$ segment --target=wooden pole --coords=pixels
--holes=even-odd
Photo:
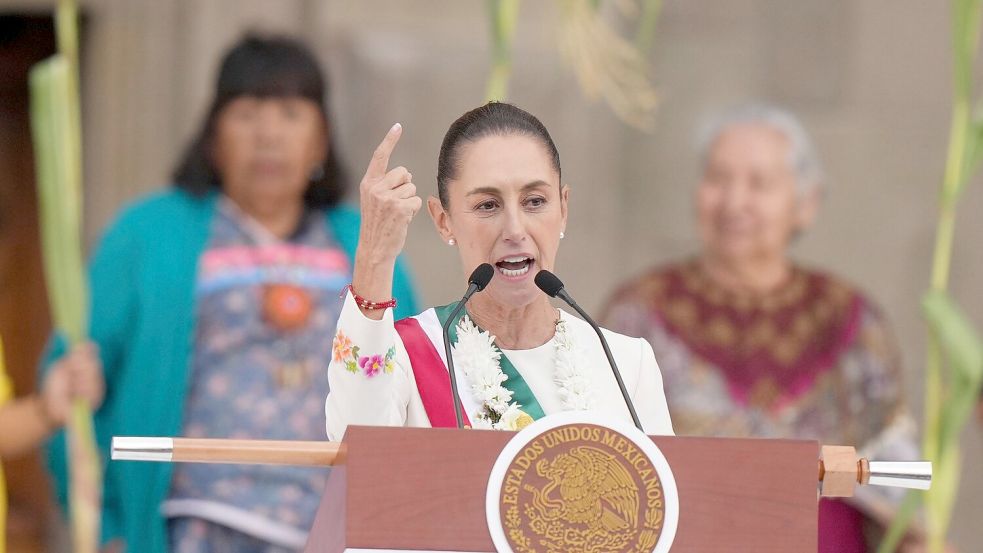
[[[343,464],[345,459],[345,447],[341,442],[216,439],[167,438],[152,437],[114,437],[112,445],[112,460],[250,464],[292,465],[309,466],[330,466]]]
[[[251,464],[318,466],[338,466],[346,463],[346,446],[343,442],[173,438],[161,437],[114,437],[112,443],[112,460],[175,462]],[[928,489],[931,484],[932,468],[929,462],[873,462],[857,457],[855,448],[846,446],[822,446],[822,455],[818,462],[818,482],[822,482],[821,495],[827,497],[851,497],[856,486],[869,484],[920,489]]]

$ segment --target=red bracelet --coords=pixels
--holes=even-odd
[[[397,302],[395,298],[389,300],[384,302],[376,302],[368,300],[358,295],[354,290],[351,283],[345,287],[342,293],[342,297],[346,291],[351,293],[357,305],[363,309],[372,310],[380,309],[395,308]]]

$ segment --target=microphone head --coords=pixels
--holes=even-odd
[[[494,269],[492,265],[487,263],[483,263],[476,268],[471,274],[468,280],[469,285],[472,284],[476,286],[478,291],[482,291],[490,282],[494,275]]]
[[[560,279],[552,273],[546,270],[541,270],[536,274],[534,281],[539,288],[550,297],[557,297],[557,295],[564,287],[564,285]]]

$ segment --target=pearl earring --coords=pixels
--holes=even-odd
[[[455,239],[452,238],[447,241],[447,245],[454,246],[456,243]]]
[[[561,231],[558,238],[563,239],[565,235],[564,232]]]

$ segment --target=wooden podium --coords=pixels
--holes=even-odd
[[[307,553],[379,550],[495,552],[486,522],[485,498],[489,475],[497,457],[514,433],[497,431],[363,427],[349,427],[333,469],[306,548]],[[680,514],[672,552],[815,552],[817,547],[817,465],[820,449],[817,441],[670,437],[651,437],[671,466],[678,491]]]
[[[497,509],[508,502],[502,479],[489,491],[490,475],[508,473],[511,480],[524,460],[510,455],[521,450],[525,456],[537,444],[557,450],[569,448],[542,467],[544,460],[529,460],[540,476],[562,477],[555,482],[581,495],[553,486],[562,496],[559,516],[597,514],[579,507],[596,505],[597,488],[575,486],[606,474],[605,462],[558,465],[561,456],[576,463],[591,456],[583,450],[588,438],[557,438],[556,446],[547,444],[543,428],[555,428],[558,436],[566,427],[554,424],[579,417],[577,413],[550,415],[518,434],[498,431],[350,426],[341,443],[141,437],[113,437],[112,458],[119,461],[234,463],[333,466],[305,551],[311,553],[410,551],[492,552],[506,537],[498,532],[494,541],[487,520],[501,520]],[[931,463],[859,460],[852,446],[819,446],[817,441],[648,436],[626,426],[635,436],[631,440],[657,468],[664,500],[651,505],[654,479],[644,481],[646,517],[662,508],[666,519],[645,519],[645,526],[670,532],[656,550],[673,552],[784,553],[817,551],[818,496],[849,497],[859,483],[926,489],[931,485]],[[534,522],[535,509],[522,516],[511,506],[506,521],[512,530]],[[609,440],[606,431],[601,442],[629,460],[630,452]],[[603,534],[616,540],[628,536],[618,527]],[[609,502],[619,488],[604,488],[599,492]],[[533,507],[557,504],[548,493],[546,502],[533,500]],[[632,457],[637,476],[645,472],[636,455]],[[544,493],[536,485],[522,486],[522,490]],[[486,518],[486,505],[495,505],[494,516]],[[523,436],[533,436],[541,442],[522,442]],[[526,542],[525,550],[538,550],[533,542]]]

